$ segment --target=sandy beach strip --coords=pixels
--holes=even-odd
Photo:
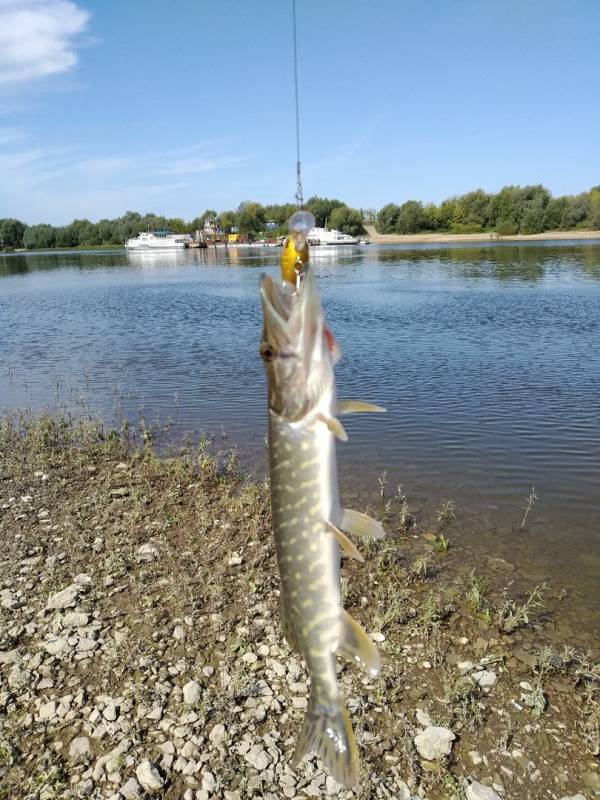
[[[591,240],[600,239],[600,231],[577,230],[569,231],[550,231],[530,235],[518,234],[507,236],[500,236],[494,233],[446,234],[442,233],[410,234],[405,235],[395,234],[381,234],[377,233],[374,226],[365,225],[371,244],[392,244],[445,243],[476,242],[487,243],[491,242],[524,241],[580,240]]]

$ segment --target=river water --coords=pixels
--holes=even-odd
[[[414,511],[423,518],[451,498],[461,522],[453,534],[498,556],[518,561],[536,580],[557,577],[591,605],[600,605],[600,242],[437,246],[370,246],[361,249],[314,251],[312,257],[329,323],[345,355],[337,368],[339,395],[385,404],[387,415],[355,415],[345,422],[351,440],[338,448],[343,494],[376,503],[381,473],[387,470],[388,492],[400,483]],[[262,325],[258,288],[260,272],[277,273],[278,250],[200,250],[169,254],[128,254],[122,250],[0,256],[0,411],[26,406],[36,409],[85,403],[111,421],[116,415],[173,421],[170,437],[205,431],[238,446],[242,464],[261,473],[265,466],[265,381],[257,350]],[[537,496],[523,529],[520,524],[533,486]]]

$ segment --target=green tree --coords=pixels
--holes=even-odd
[[[376,230],[382,234],[389,234],[395,232],[400,212],[400,206],[393,203],[388,203],[379,211],[377,215]]]
[[[218,219],[218,224],[220,229],[226,233],[231,232],[231,229],[236,225],[235,216],[235,212],[231,211],[224,211],[219,214]]]
[[[312,213],[315,218],[315,225],[318,227],[326,227],[329,222],[332,213],[335,208],[345,205],[339,200],[335,199],[321,198],[317,196],[313,196],[305,203],[305,208]]]
[[[38,224],[29,227],[24,231],[23,242],[25,248],[30,249],[50,248],[54,246],[55,242],[55,231],[54,227],[48,224]]]
[[[236,224],[241,233],[252,236],[263,230],[266,222],[265,210],[261,204],[253,201],[245,201],[240,205],[236,214]]]
[[[331,228],[339,230],[344,233],[354,236],[359,236],[366,233],[363,223],[363,217],[361,212],[355,209],[350,208],[346,206],[340,206],[333,209],[330,219],[330,224]]]
[[[395,228],[395,232],[401,234],[407,234],[419,232],[423,229],[424,225],[423,204],[419,201],[408,201],[401,205],[397,221]]]
[[[23,236],[27,226],[19,220],[12,218],[0,219],[0,249],[10,249],[21,248],[23,245]]]
[[[596,186],[591,189],[589,195],[590,195],[589,202],[589,219],[590,227],[595,230],[600,230],[600,186]]]

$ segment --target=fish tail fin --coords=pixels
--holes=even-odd
[[[322,760],[333,777],[340,783],[349,787],[356,785],[358,781],[358,751],[348,712],[340,703],[327,707],[316,703],[311,697],[292,761],[292,765],[297,767],[308,752],[314,751]]]

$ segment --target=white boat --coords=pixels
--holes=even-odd
[[[135,238],[128,239],[125,245],[126,248],[134,250],[145,250],[152,249],[156,250],[173,249],[182,249],[189,245],[187,244],[193,241],[192,237],[188,234],[178,234],[165,231],[156,231],[154,232],[142,232]]]
[[[354,245],[358,245],[360,242],[359,238],[346,234],[334,229],[330,230],[318,227],[313,227],[308,235],[308,241],[309,245],[316,246],[330,245],[335,246]]]

